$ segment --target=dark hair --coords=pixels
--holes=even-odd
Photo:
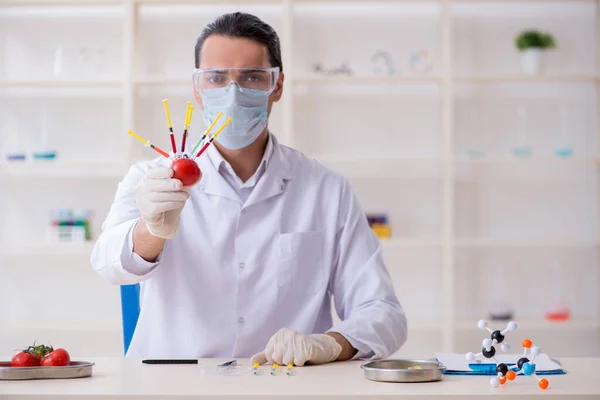
[[[259,42],[267,47],[269,54],[269,60],[272,67],[278,67],[283,71],[282,64],[280,42],[278,35],[272,27],[257,17],[248,13],[238,12],[221,15],[212,22],[206,25],[197,40],[195,48],[195,67],[199,69],[200,61],[200,54],[204,41],[210,36],[214,34],[237,38],[247,38]]]

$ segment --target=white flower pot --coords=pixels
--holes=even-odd
[[[535,75],[540,73],[543,71],[544,63],[544,50],[537,48],[530,48],[522,51],[522,66],[524,73],[531,75]]]

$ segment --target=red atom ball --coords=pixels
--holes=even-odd
[[[184,186],[192,186],[200,180],[201,176],[201,172],[196,162],[190,159],[186,158],[180,158],[173,161],[172,166],[173,172],[174,170],[173,178],[181,181]]]

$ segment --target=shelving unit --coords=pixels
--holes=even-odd
[[[12,81],[0,81],[0,87],[13,88],[71,88],[75,87],[75,88],[120,87],[123,83],[119,81],[84,81],[76,80],[72,81],[64,80],[16,80]]]
[[[104,44],[115,65],[100,77],[50,79],[47,75],[28,78],[11,76],[18,68],[13,65],[0,66],[0,108],[14,98],[59,99],[52,112],[69,106],[102,113],[103,118],[64,132],[65,154],[55,163],[0,164],[0,180],[5,180],[14,192],[38,196],[40,206],[69,200],[83,182],[93,181],[99,189],[76,196],[107,212],[106,198],[97,194],[112,191],[134,161],[154,156],[124,135],[131,128],[158,144],[166,142],[160,99],[170,97],[175,120],[183,102],[191,99],[192,43],[204,23],[217,14],[239,8],[258,15],[274,25],[282,39],[286,92],[282,102],[274,107],[271,126],[281,142],[296,148],[348,177],[366,211],[388,209],[392,217],[394,238],[382,241],[385,258],[410,320],[409,344],[399,354],[428,355],[433,351],[461,351],[460,334],[478,341],[476,306],[464,311],[465,297],[478,304],[484,301],[480,292],[463,294],[463,273],[479,274],[480,267],[514,251],[543,255],[556,252],[557,257],[572,257],[574,268],[598,283],[582,295],[597,299],[595,305],[576,310],[573,320],[559,325],[542,320],[537,302],[518,319],[521,326],[550,338],[554,331],[584,333],[595,340],[594,352],[600,354],[600,265],[598,261],[600,208],[594,211],[598,218],[591,230],[584,222],[579,232],[572,227],[584,219],[574,210],[571,220],[556,211],[561,201],[587,211],[598,202],[600,151],[590,150],[593,144],[600,149],[600,2],[595,0],[375,0],[252,0],[0,0],[0,53],[7,54],[10,23],[2,27],[8,9],[11,16],[26,10],[21,19],[37,18],[49,9],[48,21],[58,17],[67,32],[72,23],[88,19],[120,29],[110,43],[91,43],[89,50]],[[582,46],[598,55],[592,70],[555,69],[538,76],[522,75],[508,56],[505,68],[491,69],[483,60],[464,56],[486,53],[482,45],[491,34],[487,31],[478,38],[477,29],[489,29],[469,25],[469,13],[494,5],[524,7],[522,19],[533,13],[532,7],[592,7],[595,11],[595,30],[569,56],[580,59]],[[495,96],[521,99],[536,96],[552,99],[555,88],[580,88],[564,94],[566,100],[593,106],[593,115],[577,126],[588,142],[579,142],[576,155],[562,160],[546,152],[523,159],[509,154],[504,142],[494,142],[494,150],[502,146],[507,154],[492,152],[476,158],[465,153],[466,133],[463,99],[479,106]],[[550,176],[565,165],[591,169],[587,193],[578,186],[576,172],[565,172],[563,178],[579,197],[546,200],[530,207],[547,209],[547,218],[563,217],[565,232],[528,228],[543,219],[538,215],[515,226],[485,217],[488,212],[509,213],[520,209],[502,195],[502,190],[521,190],[525,199],[536,198],[512,174],[497,181],[483,170],[503,171],[520,167],[524,176],[535,167]],[[11,242],[11,229],[37,229],[34,223],[27,220],[23,227],[5,228],[0,234],[0,274],[15,280],[22,260],[44,259],[43,268],[87,268],[92,244],[74,245]],[[433,71],[421,74],[411,71],[405,61],[413,46],[430,49],[435,57]],[[393,46],[389,53],[400,68],[394,76],[373,71],[369,59],[376,46]],[[355,71],[353,76],[322,76],[311,72],[311,63],[320,62],[335,67],[338,61],[349,61]],[[313,37],[345,33],[343,23],[354,24],[354,17],[365,28],[330,49]],[[79,156],[78,128],[93,131],[89,146],[98,145],[83,161]],[[64,192],[62,197],[47,199],[45,192],[31,192],[28,183],[41,182],[48,191],[54,183]],[[0,315],[0,323],[16,334],[28,324]],[[25,215],[14,197],[0,198],[5,214],[13,206]],[[160,58],[161,49],[176,36],[186,42],[171,42],[177,52]],[[19,45],[34,54],[40,50],[25,33]],[[118,318],[98,325],[113,333],[119,332]],[[52,69],[51,53],[45,52],[39,60],[43,69]],[[87,335],[92,331],[73,322],[67,330]],[[148,36],[150,31],[170,31],[161,41]],[[26,102],[9,106],[22,118]],[[193,135],[202,129],[200,114],[195,115]],[[64,51],[77,51],[78,41],[66,43]],[[22,128],[32,135],[38,128],[31,122]],[[104,215],[100,211],[94,223],[97,234]],[[499,136],[492,125],[484,128],[495,140]],[[57,326],[39,327],[39,332],[57,332]],[[52,33],[38,40],[53,46]],[[97,17],[93,10],[110,10],[107,16]],[[499,106],[495,123],[503,123],[502,111]],[[187,62],[189,73],[180,74],[182,62]],[[333,14],[332,27],[320,25]],[[535,183],[542,194],[547,182]],[[169,15],[156,17],[166,5]],[[505,43],[495,38],[502,53]],[[61,130],[55,121],[51,134]],[[489,115],[471,110],[467,115]],[[20,39],[17,28],[9,34]],[[587,18],[580,29],[589,29]],[[501,91],[518,93],[514,98]],[[396,17],[407,23],[394,23]],[[476,261],[463,263],[463,257]],[[66,9],[78,14],[70,17]],[[564,18],[581,18],[581,14]]]
[[[550,322],[542,319],[536,320],[527,319],[519,321],[520,327],[524,327],[530,331],[549,330],[572,331],[594,329],[600,329],[600,324],[597,320],[591,319],[588,320],[584,319],[578,319],[561,322]],[[460,331],[479,331],[476,321],[460,321],[455,328]],[[494,325],[503,326],[503,322],[497,321]]]
[[[458,76],[454,78],[455,81],[460,82],[494,83],[512,82],[535,83],[597,83],[599,78],[595,75],[543,75],[539,76],[517,75],[506,75]]]
[[[42,245],[28,244],[24,244],[17,246],[4,246],[0,247],[0,257],[34,257],[57,256],[72,256],[89,257],[93,248],[93,243],[58,243],[56,244],[48,243]]]
[[[88,163],[72,163],[56,161],[40,161],[21,164],[16,163],[11,165],[6,165],[0,166],[0,175],[4,177],[23,178],[46,178],[50,177],[57,178],[104,178],[121,179],[130,167],[126,164]]]

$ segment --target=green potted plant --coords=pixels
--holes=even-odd
[[[525,73],[530,74],[537,74],[541,72],[543,68],[543,58],[545,50],[556,48],[556,43],[552,35],[535,30],[525,30],[518,34],[515,39],[516,48],[522,53],[522,67]]]

